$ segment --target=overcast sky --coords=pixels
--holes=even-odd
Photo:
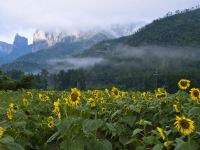
[[[12,43],[15,33],[18,33],[29,38],[29,43],[31,42],[31,38],[33,33],[36,29],[53,30],[57,29],[64,30],[69,29],[88,28],[96,26],[103,26],[113,24],[121,24],[125,23],[134,22],[144,21],[149,22],[156,18],[164,16],[169,11],[181,10],[186,8],[190,8],[199,4],[200,0],[0,0],[0,41],[4,41]]]

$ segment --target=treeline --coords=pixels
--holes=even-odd
[[[68,90],[73,87],[77,87],[82,90],[93,89],[98,89],[111,88],[113,85],[123,90],[132,90],[147,91],[145,90],[153,91],[159,87],[163,87],[167,89],[171,93],[178,91],[177,83],[181,78],[186,78],[192,81],[192,87],[198,87],[200,82],[200,71],[196,70],[195,71],[175,72],[166,71],[168,72],[162,72],[151,69],[144,71],[146,69],[139,69],[129,68],[129,69],[113,68],[110,66],[103,66],[99,65],[92,69],[93,70],[87,69],[70,70],[66,71],[62,70],[56,74],[50,74],[47,70],[43,70],[38,74],[32,75],[34,74],[26,74],[20,71],[12,71],[5,73],[1,72],[0,85],[0,89],[8,90],[26,89],[61,90]]]
[[[0,72],[0,90],[10,90],[25,89],[29,89],[34,88],[34,76],[30,74],[26,75],[25,74],[24,72],[18,71],[12,71],[5,73],[1,71]]]
[[[61,70],[59,73],[55,74],[50,74],[47,70],[43,69],[40,73],[36,74],[26,74],[22,71],[14,70],[7,72],[0,71],[0,90],[9,90],[28,89],[38,89],[49,90],[47,89],[56,90],[64,90],[69,89],[73,87],[77,87],[83,90],[87,89],[86,88],[86,80],[84,74],[86,73],[82,70],[70,70],[66,72],[66,71]]]

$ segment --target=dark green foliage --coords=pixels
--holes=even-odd
[[[67,71],[62,70],[57,74],[50,75],[49,80],[52,81],[53,81],[54,89],[60,90],[69,89],[73,87],[77,87],[83,90],[87,89],[86,88],[86,75],[85,77],[86,72],[83,70],[70,70],[66,72]]]
[[[155,20],[150,24],[141,29],[135,34],[131,36],[126,39],[122,39],[126,43],[130,45],[139,45],[143,44],[152,45],[166,45],[187,46],[199,46],[200,40],[200,35],[199,37],[200,30],[199,25],[200,27],[200,9],[195,10],[191,11],[186,11],[180,14],[177,14],[172,16],[168,16],[164,18],[156,20]]]
[[[0,72],[0,90],[10,90],[25,89],[29,89],[33,88],[34,84],[34,76],[32,75],[25,75],[22,71],[18,71],[14,70],[13,71],[5,73],[1,71]]]
[[[24,75],[20,81],[18,81],[17,87],[16,85],[16,89],[30,89],[34,87],[34,76],[32,75],[26,75],[25,77]]]

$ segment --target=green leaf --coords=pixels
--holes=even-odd
[[[58,127],[59,131],[61,135],[66,135],[71,132],[72,132],[71,129],[74,125],[80,124],[81,120],[80,118],[76,117],[68,117],[64,119],[63,119],[61,123]]]
[[[136,120],[136,116],[130,115],[132,116],[126,116],[120,119],[120,123],[121,122],[128,124],[130,127],[134,127],[132,126],[134,125]]]
[[[83,132],[87,134],[91,132],[95,131],[103,125],[103,121],[99,119],[95,120],[90,120],[88,119],[83,121],[83,126],[82,124],[83,128]]]
[[[26,125],[26,121],[17,121],[19,122],[15,122],[13,125],[16,127],[25,127]]]
[[[6,136],[0,139],[0,143],[5,144],[6,148],[9,150],[24,150],[24,148],[20,145],[14,142],[14,139],[10,136]]]
[[[163,144],[159,143],[155,145],[152,150],[162,150],[163,148]]]
[[[152,122],[145,120],[144,123],[144,125],[147,125],[152,126]]]
[[[10,150],[25,150],[22,146],[16,143],[11,143],[13,144],[10,144],[6,147]]]
[[[61,144],[61,148],[64,150],[84,150],[84,143],[87,143],[83,140],[76,140],[74,141],[65,141]]]
[[[189,112],[189,114],[190,116],[195,115],[196,115],[200,114],[200,107],[193,107]]]
[[[155,137],[153,136],[146,136],[148,137],[144,137],[143,140],[148,144],[154,144]]]
[[[60,133],[58,131],[56,132],[48,139],[46,143],[49,143],[53,141]]]
[[[89,144],[87,145],[85,150],[112,150],[112,144],[107,140],[98,140],[94,141],[89,142]]]
[[[6,136],[0,139],[0,143],[7,144],[14,143],[14,139],[10,136]]]
[[[145,150],[145,146],[140,146],[142,145],[138,146],[137,145],[136,150]]]
[[[23,131],[25,135],[29,136],[29,137],[34,135],[34,133],[32,131],[24,129],[26,130]]]
[[[128,136],[120,136],[119,139],[120,143],[124,144],[122,145],[128,145],[126,144],[130,142],[130,138],[126,137]]]
[[[122,110],[118,110],[114,112],[111,116],[111,120],[116,116],[118,116],[118,114],[121,114]]]
[[[135,106],[134,105],[130,105],[129,107],[131,111],[132,110],[133,112],[137,112],[137,110]]]
[[[169,130],[164,132],[167,134],[165,135],[169,136],[169,135],[172,131],[173,130]]]
[[[144,130],[138,128],[134,130],[132,134],[132,138],[133,137],[142,131]]]
[[[113,135],[114,137],[116,134],[116,129],[112,123],[106,123],[106,126],[108,129]]]
[[[189,142],[191,143],[187,142],[185,142],[181,143],[177,144],[177,145],[174,150],[197,150],[198,148],[198,144],[194,142]]]

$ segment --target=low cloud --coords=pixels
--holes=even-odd
[[[103,58],[87,57],[83,58],[79,58],[67,57],[69,58],[61,59],[52,59],[47,62],[47,64],[51,66],[52,69],[53,67],[53,72],[55,71],[66,70],[66,71],[70,69],[74,69],[85,68],[93,67],[95,65],[103,62],[104,60]]]
[[[0,33],[0,40],[6,40],[12,42],[14,33],[19,32],[30,37],[31,35],[29,31],[37,28],[46,30],[53,29],[53,30],[58,29],[64,30],[69,29],[85,28],[97,26],[104,26],[112,24],[117,24],[142,21],[146,21],[148,22],[159,17],[161,17],[170,11],[174,11],[178,9],[182,9],[189,8],[198,4],[200,0],[169,0],[165,1],[161,0],[153,0],[149,1],[143,0],[86,0],[83,1],[79,0],[18,0],[0,0],[0,12],[1,16]]]

